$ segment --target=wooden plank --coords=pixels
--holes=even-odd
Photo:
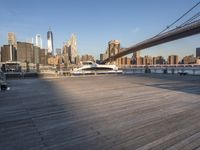
[[[200,98],[200,79],[196,77],[161,75],[135,75],[131,76],[115,75],[103,76],[73,77],[52,80],[38,79],[10,80],[11,90],[9,91],[0,93],[0,147],[7,149],[95,149],[184,149],[194,149],[200,146],[199,134],[200,132]]]

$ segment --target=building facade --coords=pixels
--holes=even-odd
[[[100,62],[103,62],[104,58],[104,54],[101,53],[100,56]]]
[[[15,61],[16,59],[15,55],[16,55],[15,51],[17,47],[17,43],[15,33],[13,32],[9,32],[8,35],[8,45],[10,45],[10,61]]]
[[[5,45],[1,47],[1,61],[4,62],[11,60],[10,59],[10,45]]]
[[[150,56],[144,56],[143,61],[143,65],[153,65],[153,58]]]
[[[196,62],[196,57],[193,56],[195,55],[188,55],[190,56],[185,56],[182,61],[183,64],[195,64]]]
[[[200,64],[200,58],[196,58],[196,64]]]
[[[65,66],[68,66],[70,64],[68,52],[69,50],[68,51],[68,46],[66,43],[63,47],[63,53],[62,58],[63,56],[63,62]]]
[[[133,55],[132,60],[133,64],[137,65],[141,65],[140,56],[140,51],[136,51],[138,52],[134,52]]]
[[[33,44],[24,42],[17,42],[17,61],[24,62],[34,63],[34,48]]]
[[[16,47],[13,45],[3,45],[1,48],[1,60],[2,62],[11,61],[16,61],[17,59],[17,54]]]
[[[46,51],[48,51],[44,49],[40,49],[39,54],[39,63],[43,65],[47,65],[47,58]]]
[[[153,57],[153,64],[156,64],[154,65],[159,64],[164,64],[165,62],[165,60],[163,56],[156,56],[158,57]]]
[[[200,58],[200,48],[196,48],[196,58]]]
[[[107,60],[108,56],[107,51],[106,53],[100,54],[100,62],[103,62],[106,58]]]
[[[178,57],[177,55],[176,55],[170,55],[168,58],[168,64],[178,64],[178,60],[179,62]]]
[[[72,34],[70,39],[67,43],[68,50],[68,54],[70,63],[74,64],[75,63],[75,59],[78,55],[77,44],[77,38],[75,34]]]
[[[40,51],[40,47],[36,46],[33,46],[33,52],[34,56],[33,61],[35,64],[39,64],[40,62],[39,63]]]
[[[120,57],[122,58],[118,58],[119,65],[118,63],[119,67],[121,65],[131,65],[132,63],[130,62],[132,62],[131,58],[127,57]]]
[[[86,55],[82,55],[81,60],[82,61],[91,61],[95,62],[95,60],[93,56],[92,55],[84,54]]]

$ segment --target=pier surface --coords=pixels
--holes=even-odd
[[[125,149],[136,150],[134,149],[143,150],[152,149],[159,150],[163,149],[174,150],[191,150],[195,149],[200,150],[200,76],[158,75],[145,75],[139,74],[137,75],[120,75],[98,76],[76,77],[70,77],[59,79],[32,79],[10,80],[8,82],[11,88],[10,91],[0,92],[0,149],[7,150],[40,150],[97,149],[101,150],[106,149],[126,150]]]

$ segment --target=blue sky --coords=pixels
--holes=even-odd
[[[37,34],[41,34],[43,41],[43,46],[46,47],[46,34],[50,25],[54,35],[54,42],[55,48],[60,48],[63,46],[63,42],[68,40],[73,32],[77,35],[78,51],[81,54],[91,54],[97,57],[106,50],[107,44],[110,40],[117,39],[121,42],[122,47],[128,47],[153,36],[165,28],[198,2],[198,0],[48,0],[50,1],[42,0],[0,0],[0,45],[7,44],[7,32],[15,32],[18,41],[22,41],[29,40]],[[142,55],[150,55],[155,56],[162,55],[166,57],[171,54],[177,54],[181,57],[185,55],[194,54],[196,47],[200,47],[200,35],[196,35],[191,37],[164,44],[147,49],[141,52]],[[200,10],[200,6],[199,6],[189,14],[183,21],[196,13]]]

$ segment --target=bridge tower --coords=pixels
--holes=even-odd
[[[120,44],[119,40],[112,40],[108,42],[108,55],[109,59],[110,57],[115,55],[119,53],[120,51]],[[118,65],[120,63],[119,60],[121,59],[118,59],[114,60],[110,60],[110,63],[114,63]]]

